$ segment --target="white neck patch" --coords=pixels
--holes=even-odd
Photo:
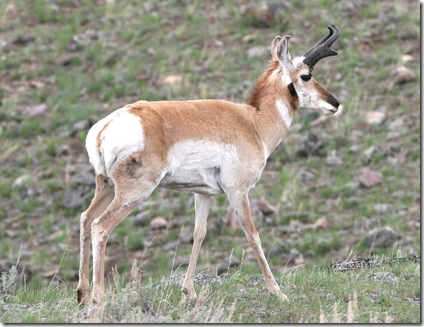
[[[277,100],[276,102],[276,106],[280,115],[288,128],[290,127],[292,120],[292,115],[290,114],[290,110],[288,106],[281,100]]]

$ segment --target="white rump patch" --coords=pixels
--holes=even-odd
[[[127,112],[128,108],[122,108],[112,113],[95,124],[90,130],[87,136],[86,145],[90,161],[94,168],[97,174],[102,174],[110,177],[112,167],[116,162],[120,162],[124,160],[133,153],[144,149],[144,139],[142,125],[139,117]],[[100,149],[97,149],[97,138],[100,132]]]
[[[290,110],[288,106],[281,100],[277,100],[276,105],[277,109],[280,114],[288,129],[290,127],[292,120],[292,115],[290,114]]]

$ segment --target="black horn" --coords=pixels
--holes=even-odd
[[[320,60],[326,57],[331,56],[337,55],[336,51],[330,48],[331,46],[339,36],[340,32],[339,28],[333,24],[329,27],[328,25],[329,33],[314,46],[307,51],[304,55],[305,58],[303,62],[311,68]]]

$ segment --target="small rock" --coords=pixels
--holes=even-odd
[[[218,264],[217,269],[217,275],[221,275],[228,272],[230,268],[239,266],[240,264],[240,260],[237,258],[233,256],[229,259],[231,260],[226,260]]]
[[[172,262],[172,260],[170,260],[169,265],[170,268],[172,268],[172,264],[173,264],[173,269],[175,270],[179,268],[179,267],[183,267],[188,266],[190,259],[190,255],[183,255],[185,256],[180,256],[175,258],[175,262],[173,263]]]
[[[64,204],[65,208],[74,208],[81,207],[89,197],[91,197],[95,188],[95,176],[93,168],[92,169],[91,165],[85,169],[81,171],[72,177],[70,184],[65,191],[64,200]]]
[[[280,1],[278,2],[258,2],[254,3],[241,7],[241,14],[244,20],[251,24],[254,27],[268,27],[277,22],[281,12],[285,11],[291,7],[289,3],[284,1]]]
[[[168,243],[162,248],[166,251],[172,251],[176,249],[178,244],[178,241],[173,241]]]
[[[370,162],[373,156],[379,152],[381,152],[381,148],[379,146],[373,145],[363,151],[361,155],[364,160],[366,163]]]
[[[404,126],[404,120],[401,118],[399,118],[393,121],[388,124],[388,129],[392,131],[399,130],[401,130]]]
[[[338,72],[335,74],[335,80],[339,82],[339,81],[343,80],[344,76],[342,73]]]
[[[13,183],[13,187],[17,187],[18,188],[24,185],[25,185],[25,183],[31,180],[31,175],[26,174],[28,175],[23,175],[15,179]]]
[[[383,177],[382,173],[373,170],[367,167],[365,167],[361,169],[359,177],[359,181],[360,185],[369,188],[373,187],[383,182]]]
[[[250,284],[254,285],[254,286],[258,284],[262,279],[263,281],[263,277],[258,275],[253,275],[249,280]]]
[[[325,156],[325,145],[324,141],[320,139],[317,135],[313,133],[310,133],[306,136],[300,137],[299,140],[296,145],[296,155],[299,157],[305,157],[312,156],[312,155],[321,157]]]
[[[406,67],[402,66],[398,67],[392,75],[391,77],[391,81],[389,87],[390,90],[394,85],[396,85],[410,82],[415,80],[415,75],[413,71]]]
[[[152,220],[150,223],[150,228],[154,230],[159,229],[164,229],[166,228],[168,223],[166,219],[163,217],[157,217],[153,219]]]
[[[384,112],[376,111],[369,111],[366,116],[366,120],[367,124],[372,125],[379,125],[383,122],[385,118],[385,114]]]
[[[263,57],[264,55],[269,53],[269,48],[264,46],[255,46],[253,47],[252,47],[247,50],[247,54],[248,58],[259,57]]]
[[[200,273],[195,276],[194,283],[199,284],[219,283],[222,283],[222,280],[221,276],[213,276]]]
[[[193,238],[194,228],[190,226],[184,226],[186,227],[182,228],[179,236],[181,244],[182,243],[191,243],[193,242]]]
[[[376,228],[368,232],[364,240],[367,245],[379,248],[386,248],[391,247],[396,243],[398,239],[398,235],[397,234],[392,228],[388,226],[386,226],[382,227]]]
[[[414,57],[410,55],[403,55],[401,56],[401,60],[403,63],[407,63],[414,60]]]
[[[55,60],[55,64],[61,66],[68,66],[75,63],[79,62],[79,58],[77,55],[73,54],[64,54]]]
[[[277,209],[266,201],[264,198],[261,198],[258,202],[258,207],[261,212],[265,215],[275,215],[277,211]]]
[[[250,34],[246,34],[243,38],[243,41],[248,43],[251,42],[255,39],[256,35],[256,33],[248,33]]]
[[[304,264],[304,258],[301,252],[297,249],[293,249],[289,251],[282,251],[280,256],[281,260],[281,264],[286,265],[299,265]]]
[[[382,215],[388,213],[392,206],[391,204],[383,203],[378,203],[374,205],[374,209],[376,213]]]
[[[67,47],[68,50],[75,51],[79,51],[83,49],[83,46],[82,46],[80,37],[77,35],[73,35],[68,42]]]
[[[42,103],[37,105],[25,107],[20,111],[22,115],[26,116],[31,117],[37,116],[44,113],[46,110],[47,112],[48,107],[46,104]]]
[[[141,226],[145,226],[149,225],[147,218],[150,212],[148,211],[141,211],[134,217],[132,219],[135,223]]]
[[[329,166],[335,166],[343,164],[343,159],[339,157],[334,153],[336,152],[332,152],[329,156],[327,156],[326,160],[326,164]]]
[[[236,287],[237,287],[238,292],[243,294],[244,293],[246,292],[246,287],[242,284],[238,283]]]
[[[93,124],[93,121],[89,119],[84,119],[75,123],[72,127],[69,133],[72,137],[76,135],[78,131],[88,131]]]
[[[46,85],[43,81],[37,80],[33,80],[30,82],[30,86],[35,89],[43,89]]]
[[[390,272],[377,272],[369,276],[370,279],[373,279],[383,281],[397,282],[398,278],[396,275]]]
[[[309,225],[314,229],[320,229],[327,230],[329,226],[329,224],[328,220],[324,217],[320,218],[314,223]]]
[[[171,75],[164,77],[161,82],[161,84],[166,85],[171,85],[180,84],[182,81],[182,76],[180,75]]]
[[[18,35],[12,42],[12,44],[16,45],[23,46],[27,45],[29,43],[34,42],[36,38],[32,35]]]

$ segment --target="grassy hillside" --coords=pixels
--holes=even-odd
[[[417,322],[419,318],[419,279],[403,277],[420,273],[418,263],[399,264],[386,269],[398,279],[381,290],[380,282],[369,277],[374,272],[366,269],[357,274],[333,272],[328,268],[333,261],[364,257],[375,259],[407,256],[420,253],[420,178],[419,7],[417,1],[280,1],[265,14],[256,1],[114,1],[8,0],[0,2],[0,53],[0,241],[2,281],[0,309],[1,321],[39,322],[54,302],[59,307],[47,321],[83,321],[73,299],[78,269],[79,214],[86,208],[94,192],[94,178],[84,147],[85,134],[93,123],[122,105],[139,100],[218,98],[241,102],[245,101],[256,79],[266,66],[271,41],[277,35],[291,34],[290,52],[299,56],[327,32],[326,26],[332,22],[340,27],[341,35],[335,46],[338,56],[325,59],[317,65],[313,76],[343,103],[343,114],[323,121],[315,113],[302,113],[296,116],[287,137],[272,155],[260,181],[250,195],[256,223],[272,269],[292,301],[282,311],[270,296],[253,289],[239,299],[235,288],[261,273],[241,230],[233,221],[225,197],[219,196],[212,208],[198,269],[209,276],[221,271],[230,273],[219,287],[211,285],[204,295],[205,302],[218,311],[221,300],[225,309],[219,313],[190,311],[199,321],[208,315],[234,321],[332,321],[337,315],[343,322],[348,302],[357,294],[357,321],[392,319],[396,322]],[[158,190],[111,234],[107,251],[106,273],[113,286],[112,268],[116,266],[123,279],[129,279],[134,261],[142,280],[143,297],[131,297],[130,309],[114,307],[99,319],[106,321],[137,320],[145,304],[157,319],[183,321],[192,316],[181,316],[177,284],[161,284],[161,276],[170,276],[171,272],[184,273],[190,251],[194,211],[192,195],[165,190]],[[167,220],[167,228],[156,230],[151,228],[150,221],[161,216]],[[253,300],[261,307],[254,316],[246,310]],[[122,283],[123,289],[112,287],[114,297],[125,296],[126,286]],[[347,289],[347,280],[361,280],[357,289]],[[12,267],[19,261],[16,280]]]

